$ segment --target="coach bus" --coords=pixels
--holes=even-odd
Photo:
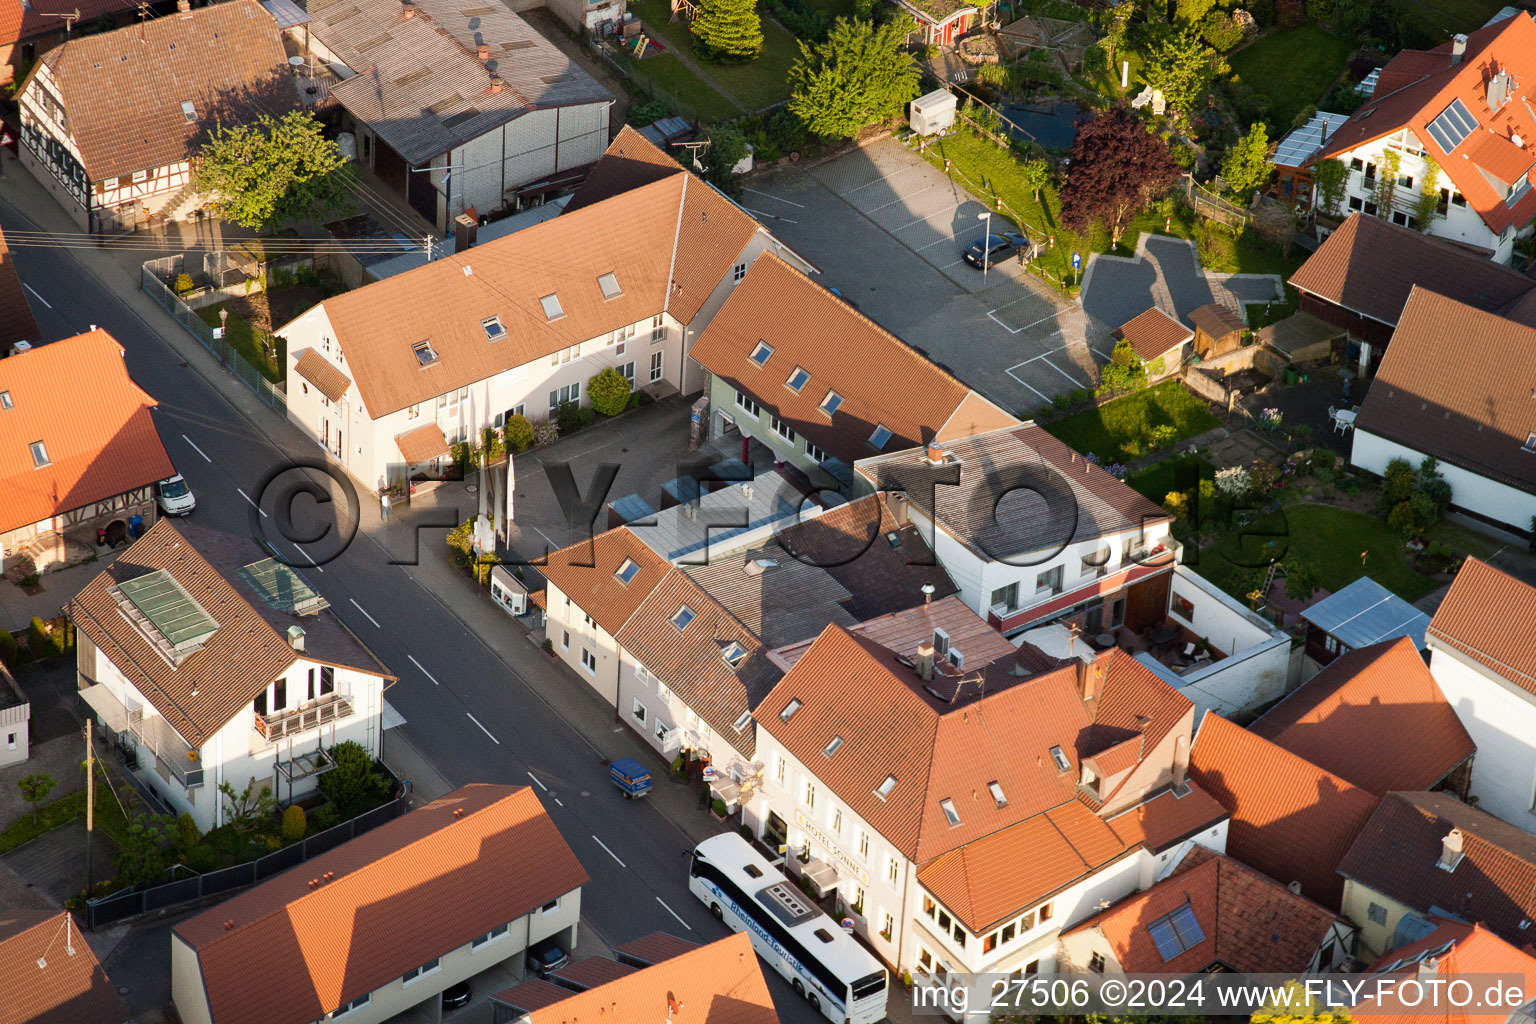
[[[746,931],[757,954],[791,982],[796,992],[808,1000],[812,1007],[837,1024],[873,1024],[886,1018],[887,973],[877,959],[804,896],[800,889],[737,834],[722,834],[707,839],[694,849],[690,869],[690,891],[709,907],[712,913],[735,931]]]

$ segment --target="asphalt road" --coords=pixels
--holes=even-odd
[[[527,679],[484,643],[364,532],[339,557],[305,573],[339,615],[400,678],[387,696],[408,722],[389,734],[402,732],[453,786],[468,783],[538,784],[546,809],[592,878],[583,891],[583,920],[613,945],[659,929],[706,942],[727,932],[687,890],[683,851],[690,845],[684,834],[648,803],[624,803],[610,784],[594,748],[533,690],[568,685],[552,665],[546,678]],[[155,415],[162,441],[197,498],[196,523],[233,533],[250,533],[253,500],[269,474],[321,454],[289,424],[272,413],[253,423],[184,361],[161,333],[181,330],[168,319],[145,321],[66,249],[12,248],[16,268],[29,288],[42,335],[52,340],[101,326],[124,345],[129,372],[137,384],[160,402]],[[767,974],[782,1020],[795,1022],[821,1020],[775,973]],[[0,228],[36,230],[38,225],[0,197]]]

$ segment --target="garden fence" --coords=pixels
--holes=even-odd
[[[662,102],[678,115],[697,124],[707,121],[692,105],[685,103],[656,83],[651,75],[643,69],[643,62],[630,58],[626,52],[622,61],[616,58],[601,41],[593,40],[591,45],[598,55],[619,75],[632,83],[650,99]]]
[[[336,826],[253,861],[138,890],[126,891],[86,901],[86,927],[93,929],[144,914],[252,885],[298,865],[405,813],[409,795],[408,791],[388,802]]]
[[[141,289],[169,313],[208,351],[219,358],[221,366],[233,373],[269,407],[279,412],[286,412],[286,399],[284,393],[264,377],[260,371],[224,340],[214,336],[214,328],[172,290],[177,278],[186,272],[184,257],[180,254],[144,262],[141,271]]]
[[[1225,199],[1196,182],[1191,174],[1185,176],[1185,191],[1192,207],[1198,214],[1234,227],[1241,228],[1252,222],[1253,214]]]

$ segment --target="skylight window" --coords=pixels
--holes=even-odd
[[[1450,153],[1473,131],[1477,128],[1477,122],[1458,97],[1437,117],[1428,126],[1428,132],[1446,153]]]
[[[597,280],[605,300],[610,300],[622,295],[622,290],[614,273],[610,272],[600,275]]]
[[[1071,764],[1062,747],[1058,746],[1052,746],[1049,751],[1057,769],[1060,772],[1067,772],[1071,770]]]
[[[788,722],[793,715],[802,707],[802,702],[797,698],[793,698],[780,713],[780,717],[782,721]]]
[[[507,333],[506,329],[500,320],[499,316],[491,316],[481,321],[483,329],[489,342],[496,342],[505,337]]]
[[[10,391],[0,391],[0,410],[11,410],[14,406],[13,401]]]
[[[760,368],[764,366],[773,353],[774,349],[765,342],[760,340],[749,355],[749,359]]]
[[[1168,915],[1149,924],[1148,930],[1164,962],[1169,962],[1182,953],[1204,941],[1205,936],[1190,906],[1187,902]]]
[[[876,428],[869,438],[869,443],[877,450],[882,450],[886,443],[888,443],[893,435],[892,431],[882,424],[877,424]]]
[[[1522,449],[1528,452],[1536,453],[1536,432],[1530,432]],[[8,392],[0,393],[0,406],[7,409],[11,407]]]
[[[614,574],[620,582],[626,585],[630,583],[638,573],[640,568],[636,562],[627,557]]]
[[[733,725],[734,731],[738,733],[743,731],[751,719],[751,711],[747,710],[740,715]]]
[[[1001,809],[1007,806],[1007,800],[999,782],[997,781],[992,781],[987,784],[990,793],[997,807]]]
[[[952,799],[946,798],[940,801],[940,805],[950,826],[955,826],[960,824],[960,817]]]
[[[808,382],[810,378],[810,374],[801,367],[797,365],[791,375],[786,381],[786,386],[796,393],[800,393]]]
[[[669,621],[680,631],[685,629],[693,621],[696,616],[695,612],[687,606],[683,604]]]
[[[190,123],[197,119],[197,115],[194,103],[191,101],[185,101],[180,104],[186,121]]]
[[[823,751],[824,755],[830,758],[843,744],[844,741],[842,735],[835,735],[832,739],[826,746]]]
[[[42,468],[52,464],[42,440],[37,440],[29,445],[35,468]]]
[[[884,781],[874,790],[875,795],[884,801],[893,790],[897,781],[894,775],[888,775]]]
[[[412,349],[418,362],[419,367],[427,367],[437,362],[439,357],[431,345],[430,341],[422,341],[413,345]]]
[[[833,390],[829,390],[819,406],[820,410],[829,416],[836,412],[844,402],[843,397]]]
[[[746,656],[748,650],[738,642],[731,642],[722,648],[722,657],[728,665],[734,668],[738,666]]]
[[[561,318],[565,315],[557,294],[551,294],[543,297],[539,300],[547,320],[552,321]]]

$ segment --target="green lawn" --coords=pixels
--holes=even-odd
[[[707,75],[721,86],[744,111],[753,111],[787,99],[789,94],[788,71],[800,56],[795,38],[767,16],[763,15],[764,52],[757,60],[743,64],[719,64],[702,61],[692,52],[692,36],[685,21],[670,22],[670,5],[664,0],[631,0],[630,9],[640,17],[649,31],[658,36],[670,47],[687,53],[703,67]]]
[[[1448,35],[1458,32],[1469,32],[1485,24],[1490,17],[1506,5],[1504,0],[1409,0],[1408,8],[1422,23],[1433,31],[1438,29]]]
[[[1195,480],[1214,480],[1214,467],[1200,456],[1186,454],[1171,457],[1158,462],[1126,477],[1124,482],[1156,504],[1161,505],[1169,492],[1193,490]]]
[[[1219,421],[1210,411],[1207,402],[1192,393],[1177,380],[1171,380],[1088,411],[1046,424],[1044,428],[1078,452],[1095,454],[1102,464],[1125,463],[1150,451],[1149,436],[1154,427],[1170,425],[1176,429],[1179,440],[1218,426]]]
[[[1109,98],[1120,98],[1137,95],[1144,86],[1141,75],[1145,63],[1141,54],[1127,46],[1123,46],[1117,54],[1113,68],[1100,68],[1086,77],[1087,84],[1102,95]],[[1127,88],[1120,88],[1121,62],[1129,62],[1130,66]]]
[[[1234,529],[1201,551],[1197,572],[1240,599],[1241,581],[1249,569],[1265,567],[1272,558],[1299,558],[1314,567],[1324,587],[1335,592],[1365,574],[1408,601],[1415,600],[1437,586],[1437,581],[1412,569],[1402,537],[1371,516],[1330,506],[1298,503],[1258,517],[1243,530]]]
[[[853,0],[806,0],[807,6],[825,12],[831,20],[835,20],[839,17],[852,18],[855,5]]]
[[[624,53],[619,60],[633,76],[679,114],[708,122],[728,120],[741,114],[739,108],[727,97],[712,88],[698,77],[670,52],[655,54],[637,62]]]
[[[225,341],[262,374],[269,381],[275,384],[281,384],[283,380],[283,369],[275,357],[267,355],[254,327],[246,320],[231,312],[226,325]],[[220,304],[199,309],[197,313],[204,322],[213,327],[220,326],[220,312],[225,306],[224,302]]]
[[[1353,43],[1329,33],[1315,23],[1310,22],[1295,28],[1271,33],[1229,57],[1233,77],[1268,98],[1271,104],[1269,121],[1278,127],[1287,128],[1302,109],[1317,102],[1335,78],[1345,69]]]

